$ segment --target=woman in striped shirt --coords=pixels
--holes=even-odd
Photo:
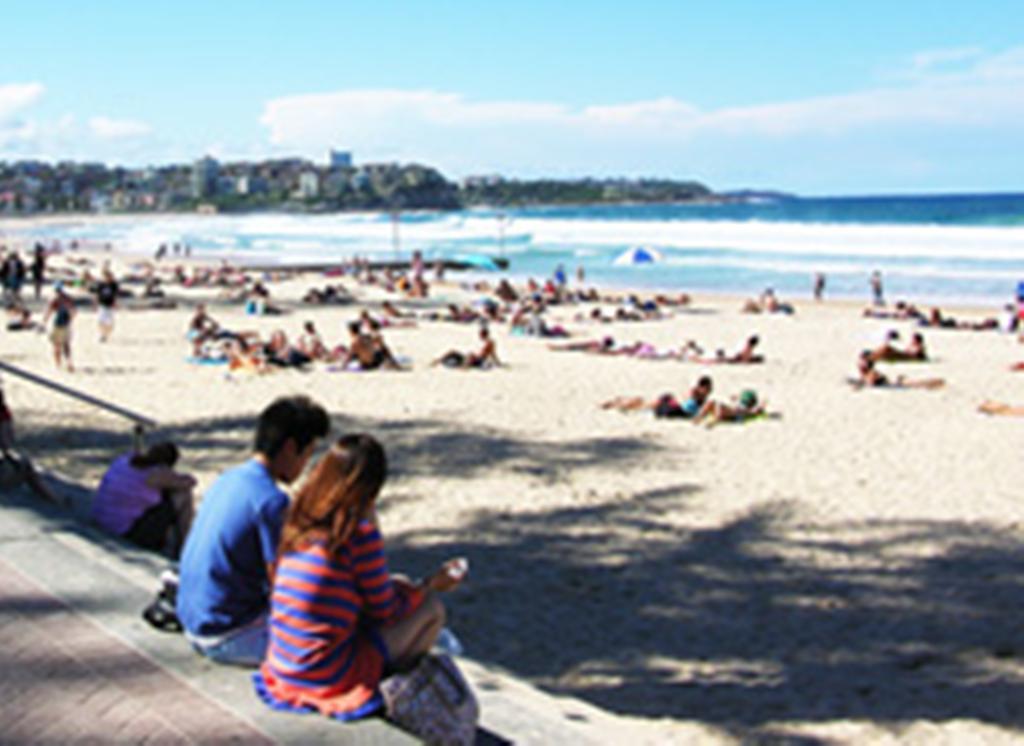
[[[453,589],[460,581],[447,564],[419,586],[389,573],[376,520],[375,501],[387,474],[387,461],[382,446],[369,435],[349,435],[338,440],[316,466],[296,496],[283,528],[271,599],[270,640],[265,660],[253,679],[259,696],[273,708],[297,711],[314,711],[346,721],[377,711],[382,704],[377,688],[384,672],[409,668],[433,645],[445,621],[444,609],[435,592]]]

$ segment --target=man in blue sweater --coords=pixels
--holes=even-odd
[[[270,575],[290,497],[278,486],[290,484],[302,473],[319,440],[328,434],[330,427],[327,411],[304,396],[277,399],[260,414],[252,459],[224,472],[206,492],[185,543],[181,558],[176,604],[178,617],[190,642],[198,652],[220,663],[255,666],[261,662],[267,645],[270,584]]]

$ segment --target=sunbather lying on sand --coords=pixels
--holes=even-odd
[[[8,310],[8,322],[6,327],[8,331],[30,331],[41,330],[44,328],[32,319],[30,310],[24,306],[16,306]]]
[[[703,408],[702,412],[693,418],[695,424],[703,422],[710,427],[720,422],[741,422],[766,413],[765,403],[758,400],[757,394],[754,390],[748,389],[741,392],[734,402],[729,404],[723,402],[713,401]]]
[[[911,380],[902,375],[891,380],[875,369],[875,361],[871,358],[871,350],[866,350],[861,353],[858,365],[858,378],[849,380],[850,384],[856,388],[872,387],[937,389],[945,386],[945,380],[940,378],[921,379]]]
[[[268,364],[261,346],[257,345],[250,346],[243,338],[229,340],[226,344],[226,353],[228,361],[228,369],[233,372],[244,373],[254,373],[261,374],[269,372]]]
[[[646,409],[650,409],[654,411],[656,417],[694,419],[704,415],[706,409],[710,406],[709,397],[713,388],[713,383],[710,376],[701,376],[684,401],[680,402],[671,394],[665,394],[653,401],[648,401],[641,397],[617,397],[601,404],[602,409],[614,409],[625,412]]]
[[[913,335],[911,343],[905,349],[894,346],[900,335],[896,330],[891,330],[884,343],[870,352],[871,357],[873,361],[903,362],[922,362],[928,360],[923,334],[918,332]]]
[[[512,303],[518,300],[519,295],[516,291],[506,279],[501,279],[494,291],[494,295],[501,301],[507,303]]]
[[[892,311],[882,308],[871,306],[867,308],[863,311],[863,316],[868,318],[887,319],[896,319],[900,320],[911,319],[922,320],[926,317],[917,307],[904,301],[897,301]]]
[[[571,351],[599,353],[613,349],[615,345],[614,338],[607,336],[599,340],[589,340],[556,344],[552,343],[548,344],[548,349],[555,351]]]
[[[404,312],[395,307],[390,301],[386,300],[382,302],[381,309],[383,315],[389,318],[396,319],[407,319],[412,320],[416,318],[416,314],[412,312]]]
[[[514,334],[550,338],[562,338],[570,336],[567,330],[559,324],[549,325],[545,320],[543,315],[548,305],[542,301],[532,302],[524,299],[511,314],[509,321],[510,332]]]
[[[759,364],[764,362],[764,356],[756,352],[759,341],[758,335],[751,335],[740,350],[730,356],[722,349],[717,350],[714,356],[706,356],[703,349],[694,340],[688,340],[677,354],[678,358],[686,362],[694,362],[702,364]]]
[[[193,356],[200,357],[203,344],[207,341],[213,339],[219,330],[219,324],[207,313],[205,304],[200,303],[196,307],[188,326],[187,337],[193,346]]]
[[[343,285],[338,285],[326,285],[323,289],[315,288],[310,288],[305,294],[302,299],[304,303],[321,305],[332,304],[345,304],[353,302],[353,298]]]
[[[312,362],[312,357],[289,343],[287,336],[283,330],[275,330],[272,334],[270,340],[264,348],[264,352],[268,363],[278,367],[285,367],[302,368]]]
[[[999,328],[998,319],[993,318],[989,318],[979,321],[959,321],[952,317],[944,315],[939,308],[933,307],[927,317],[919,320],[920,326],[934,327],[950,329],[973,330],[989,330]]]
[[[746,313],[780,313],[790,315],[796,312],[792,304],[779,301],[772,288],[766,288],[758,300],[751,299],[747,300],[741,308],[741,312]]]
[[[379,333],[369,334],[363,332],[359,320],[349,323],[350,341],[349,349],[341,363],[342,367],[348,367],[352,362],[357,362],[362,370],[372,370],[382,368],[400,370],[401,366],[395,358]]]
[[[1011,405],[1006,403],[987,400],[978,406],[978,411],[990,415],[1009,416],[1024,417],[1024,406],[1016,405]]]
[[[764,361],[764,356],[755,351],[759,343],[759,337],[756,335],[751,335],[747,340],[743,347],[733,355],[728,357],[725,362],[735,364],[758,364]]]
[[[441,365],[451,368],[462,368],[460,369],[497,367],[501,364],[496,352],[496,346],[494,341],[491,337],[487,327],[481,327],[479,334],[482,345],[479,351],[475,352],[465,353],[455,350],[451,350],[432,362],[432,366]]]
[[[364,309],[361,313],[360,317],[360,321],[364,329],[368,333],[372,333],[382,328],[410,328],[418,326],[415,321],[406,319],[400,319],[387,315],[376,317],[370,314],[368,310]]]

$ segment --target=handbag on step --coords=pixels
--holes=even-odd
[[[416,666],[407,672],[393,675],[381,681],[380,690],[384,700],[386,716],[398,726],[410,732],[427,743],[448,746],[468,746],[474,743],[479,713],[479,708],[476,698],[464,677],[451,657],[442,653],[430,653],[423,656]]]

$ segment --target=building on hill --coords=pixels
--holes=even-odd
[[[308,200],[317,198],[320,193],[320,179],[318,173],[313,170],[307,170],[300,173],[298,180],[298,185],[295,196],[300,199]]]
[[[336,150],[332,149],[329,153],[329,167],[332,169],[346,169],[351,168],[353,164],[353,160],[351,151]]]
[[[214,195],[218,188],[219,166],[217,161],[211,157],[207,156],[196,161],[193,166],[191,177],[192,196],[196,199]]]

